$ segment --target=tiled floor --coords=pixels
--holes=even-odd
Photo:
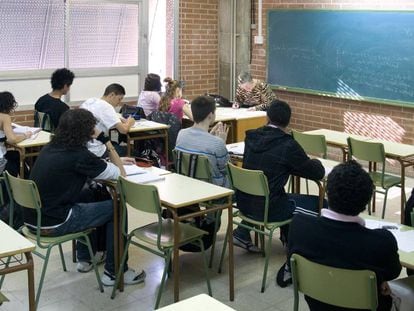
[[[71,246],[69,242],[64,249],[68,268],[67,272],[62,271],[57,250],[52,256],[48,269],[39,305],[39,311],[57,310],[62,311],[74,310],[79,311],[106,310],[152,310],[155,302],[156,292],[159,286],[163,267],[163,260],[133,246],[130,251],[129,266],[135,269],[144,269],[147,273],[147,278],[144,284],[126,287],[123,293],[118,293],[114,300],[110,299],[111,288],[105,288],[105,293],[100,293],[93,272],[84,274],[76,272],[76,265],[71,262]],[[223,224],[219,234],[214,266],[210,271],[213,293],[215,298],[237,310],[270,310],[289,311],[293,309],[293,295],[291,287],[283,289],[275,285],[275,275],[285,258],[284,251],[278,239],[274,240],[265,293],[260,293],[260,288],[264,259],[261,255],[248,253],[239,248],[235,247],[235,301],[230,302],[228,298],[228,282],[227,269],[221,274],[217,273],[218,260],[224,236],[225,221],[223,216]],[[208,291],[204,280],[200,254],[186,253],[181,253],[180,259],[181,291],[179,296],[183,299]],[[27,310],[27,277],[25,272],[19,272],[7,276],[2,291],[11,300],[1,305],[0,310],[6,311]],[[399,211],[400,203],[399,188],[393,188],[390,193],[387,208],[386,219],[395,221],[399,221]],[[173,303],[172,279],[170,279],[163,294],[161,306]],[[129,223],[131,227],[147,223],[149,219],[137,214],[130,214]],[[42,261],[35,256],[35,281],[39,278]],[[411,188],[414,184],[414,180],[408,178],[407,185],[407,194],[410,194]],[[377,201],[380,212],[382,204],[382,196],[378,194]],[[300,305],[300,310],[308,310],[306,304],[302,301]],[[404,269],[401,276],[405,276]]]

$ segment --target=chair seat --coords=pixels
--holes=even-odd
[[[40,241],[43,243],[51,244],[52,243],[59,243],[67,241],[76,239],[81,236],[85,233],[87,234],[91,232],[93,229],[89,229],[91,230],[87,230],[80,232],[78,232],[60,236],[54,237],[44,236],[40,236]],[[37,235],[31,231],[30,231],[28,227],[24,226],[22,229],[23,234],[28,238],[33,240],[37,240]]]
[[[383,187],[385,189],[390,188],[401,183],[401,179],[400,177],[388,174],[384,174],[384,181],[382,185],[382,173],[380,172],[369,172],[369,174],[375,185],[375,186],[379,187]]]
[[[254,220],[244,215],[239,211],[237,211],[233,213],[233,217],[238,217],[242,219],[243,220],[255,225],[261,226],[265,225],[263,221]],[[267,222],[266,227],[269,228],[279,227],[290,223],[291,221],[291,219],[289,219],[284,221],[278,222]]]
[[[135,237],[149,244],[157,246],[157,240],[158,228],[159,224],[157,222],[135,229],[132,233]],[[180,233],[179,245],[188,243],[202,237],[204,235],[209,233],[205,231],[185,223],[179,223]],[[162,227],[160,243],[163,248],[172,248],[174,244],[174,224],[172,219],[167,219],[162,221]]]

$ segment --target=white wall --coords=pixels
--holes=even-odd
[[[107,76],[97,77],[76,77],[71,88],[69,97],[70,99],[69,105],[76,105],[90,97],[101,97],[106,86],[112,83],[118,83],[124,86],[126,90],[126,95],[124,100],[128,101],[137,99],[139,92],[139,77],[137,73],[136,75]],[[13,93],[18,103],[18,107],[17,110],[30,110],[34,109],[34,104],[39,97],[51,91],[50,80],[49,78],[47,79],[17,80],[0,80],[0,91],[9,91]]]

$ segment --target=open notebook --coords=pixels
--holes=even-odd
[[[127,179],[130,181],[138,183],[147,183],[165,179],[165,177],[148,171],[143,168],[136,165],[124,165],[124,169],[125,169],[127,175]]]
[[[124,168],[127,176],[142,174],[147,173],[144,169],[136,165],[124,165]]]
[[[13,123],[12,124],[13,132],[17,134],[23,134],[29,131],[35,134],[39,133],[42,129],[38,127],[35,127],[23,126]]]

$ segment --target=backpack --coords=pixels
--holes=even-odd
[[[223,96],[216,94],[210,94],[206,93],[205,95],[213,98],[216,104],[217,104],[222,107],[232,107],[232,102],[228,100],[228,99]]]

